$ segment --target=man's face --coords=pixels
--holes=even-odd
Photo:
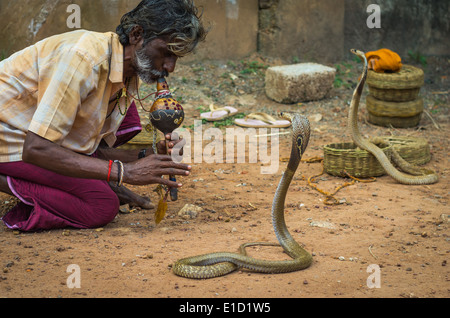
[[[162,77],[167,77],[169,73],[173,72],[176,66],[177,56],[167,49],[167,42],[160,38],[156,38],[144,46],[136,49],[134,60],[134,67],[138,76],[139,76],[141,80],[148,84],[152,84],[158,79]]]

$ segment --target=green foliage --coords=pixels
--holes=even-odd
[[[235,62],[231,61],[228,61],[227,64],[230,68],[236,68],[236,66]]]
[[[424,67],[428,66],[427,65],[427,61],[426,57],[421,54],[420,52],[414,52],[410,50],[408,52],[408,56],[414,61],[421,64]]]
[[[333,85],[335,88],[346,87],[344,88],[349,88],[351,87],[351,83],[349,83],[348,79],[353,77],[352,68],[353,70],[353,65],[350,63],[345,62],[341,62],[341,63],[335,65],[336,70],[336,74]]]
[[[341,77],[337,75],[336,75],[333,85],[335,88],[339,88],[343,85],[343,81]]]
[[[199,73],[202,72],[206,70],[204,66],[197,66],[199,67],[195,67],[191,70],[195,73]]]
[[[202,119],[202,125],[212,124],[214,127],[218,128],[235,125],[234,124],[234,119],[239,118],[244,118],[246,115],[243,113],[238,113],[232,116],[231,116],[219,121],[210,122],[204,119]],[[209,107],[208,107],[201,105],[196,108],[196,110],[197,110],[201,113],[209,112],[210,111]],[[193,129],[195,128],[193,124],[191,125],[184,125],[185,128]]]
[[[8,55],[5,49],[1,49],[0,52],[0,61],[1,61],[7,58],[8,56]]]
[[[267,66],[263,64],[256,61],[241,61],[243,65],[243,69],[239,72],[242,74],[256,74],[262,70],[268,69],[267,68]]]
[[[219,128],[223,127],[228,126],[234,125],[234,119],[237,118],[244,118],[246,114],[242,113],[238,113],[234,115],[226,118],[222,120],[213,122],[214,126],[214,127]]]
[[[353,54],[353,58],[352,58],[354,62],[361,63],[362,63],[362,61],[358,56],[354,55]]]
[[[205,106],[201,105],[197,107],[196,110],[200,111],[200,113],[204,113],[210,111],[208,110],[210,109]]]
[[[338,65],[335,65],[336,70],[336,74],[333,85],[335,88],[339,88],[342,86],[344,82],[342,77],[343,77],[342,67],[340,64],[336,64]]]

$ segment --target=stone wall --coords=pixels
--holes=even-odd
[[[201,44],[195,54],[184,60],[189,61],[203,59],[240,59],[258,51],[262,54],[270,57],[279,58],[286,62],[307,62],[332,63],[350,57],[348,49],[354,47],[367,51],[387,46],[403,55],[410,51],[424,55],[450,55],[450,1],[445,0],[266,0],[194,0],[197,5],[203,7],[205,23],[212,28],[205,43]],[[71,15],[66,11],[69,5],[75,3],[81,7],[81,28],[103,32],[114,31],[122,15],[136,6],[141,0],[0,0],[0,56],[10,54],[50,35],[71,31],[67,26],[66,20]],[[375,2],[381,7],[381,29],[368,29],[366,22],[368,17],[367,6]]]

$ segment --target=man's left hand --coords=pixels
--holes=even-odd
[[[157,150],[158,154],[167,154],[171,155],[174,148],[176,145],[176,150],[180,152],[175,155],[179,155],[182,156],[183,154],[183,148],[187,141],[179,137],[179,136],[176,132],[174,133],[170,133],[165,136],[165,140],[161,141],[157,143]],[[166,148],[166,140],[168,143],[168,151]]]

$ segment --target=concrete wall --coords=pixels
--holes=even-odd
[[[66,0],[0,0],[0,48],[12,53],[40,40],[49,36],[74,30],[67,27],[67,20],[72,12],[67,13],[68,6],[73,3],[78,4],[81,8],[81,28],[86,29],[102,32],[109,31],[113,31],[119,22],[122,13],[130,10],[138,4],[140,0],[78,0],[74,1]]]
[[[248,55],[257,50],[258,14],[258,0],[193,0],[196,4],[204,9],[204,17],[205,25],[209,27],[210,31],[205,42],[201,44],[199,48],[192,57],[187,59],[197,59],[202,58],[223,60],[230,59],[239,59]]]
[[[288,61],[296,60],[305,61],[321,61],[334,62],[350,56],[349,48],[357,48],[367,52],[385,47],[392,49],[405,58],[410,51],[424,55],[450,55],[450,1],[446,0],[324,0],[317,1],[310,0],[260,0],[260,20],[258,48],[260,53],[270,56],[281,57]],[[368,11],[369,4],[377,4],[380,9],[380,28],[368,28],[367,21],[374,11]]]
[[[46,37],[56,34],[71,31],[66,22],[72,12],[67,12],[68,5],[74,3],[80,6],[81,16],[81,28],[101,32],[114,31],[120,21],[121,16],[135,7],[141,0],[17,0],[13,1],[7,0],[0,0],[0,49],[10,54]],[[206,25],[211,28],[207,39],[190,59],[198,59],[203,58],[218,59],[241,58],[256,51],[257,47],[258,15],[258,0],[196,0],[195,2],[198,6],[203,8],[203,14]]]
[[[206,42],[200,45],[196,53],[184,60],[188,61],[204,59],[241,59],[256,51],[269,57],[280,58],[286,62],[301,61],[315,61],[320,63],[335,62],[352,56],[348,53],[349,48],[355,47],[367,51],[384,47],[388,47],[404,56],[410,51],[424,55],[450,55],[450,1],[446,0],[276,0],[194,0],[197,5],[203,7],[205,24],[212,27]],[[136,6],[140,0],[0,0],[0,56],[10,54],[48,36],[69,31],[66,21],[70,15],[67,11],[68,5],[75,3],[81,7],[81,28],[98,31],[114,31],[122,15]],[[366,22],[368,17],[367,6],[372,3],[377,3],[381,9],[381,29],[368,29]]]
[[[260,52],[268,56],[279,57],[285,60],[316,61],[337,61],[343,57],[344,39],[345,0],[260,0],[260,29],[258,45]]]
[[[369,51],[383,47],[388,47],[402,55],[407,57],[408,51],[417,52],[424,55],[450,55],[450,0],[345,0],[345,12],[344,47],[346,51],[354,46],[358,46],[366,51]],[[366,25],[366,20],[369,15],[366,11],[369,4],[376,3],[381,7],[381,28],[368,29]]]

